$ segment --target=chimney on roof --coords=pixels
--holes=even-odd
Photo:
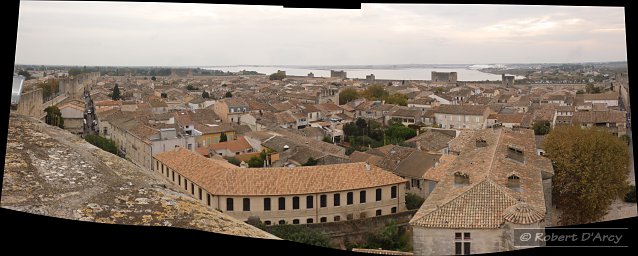
[[[370,171],[371,170],[371,166],[370,165],[366,160],[365,165],[366,171]]]

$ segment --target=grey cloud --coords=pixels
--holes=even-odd
[[[626,56],[625,35],[620,29],[624,28],[624,14],[621,8],[533,6],[479,5],[363,5],[361,10],[331,10],[293,9],[265,6],[236,6],[230,5],[82,2],[29,2],[21,2],[16,62],[21,64],[138,65],[223,65],[246,64],[349,64],[530,62],[534,61],[551,62],[566,59],[597,60],[624,60]],[[553,28],[530,30],[528,25],[519,23],[525,20],[555,23]],[[485,32],[485,27],[499,27],[499,23],[513,28],[497,32]],[[570,44],[580,47],[577,53]]]

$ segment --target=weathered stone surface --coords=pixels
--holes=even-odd
[[[12,113],[9,122],[9,126],[4,178],[0,206],[6,208],[32,213],[70,219],[108,223],[160,226],[170,226],[196,229],[234,235],[260,238],[279,239],[272,235],[217,211],[207,208],[172,185],[165,182],[158,174],[143,169],[123,159],[104,151],[61,129],[49,126],[34,119]]]

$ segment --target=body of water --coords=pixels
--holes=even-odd
[[[377,68],[371,69],[334,69],[346,71],[348,78],[358,78],[365,79],[366,75],[374,74],[376,79],[401,80],[431,80],[431,71],[442,72],[457,72],[457,81],[483,81],[488,80],[497,81],[501,81],[501,76],[482,72],[472,68],[467,68],[408,68],[386,69]],[[286,75],[299,76],[305,76],[312,72],[315,77],[330,77],[330,69],[319,69],[293,68],[270,66],[213,66],[209,67],[203,67],[202,69],[236,72],[243,70],[254,71],[268,75],[274,73],[278,70],[286,71]],[[517,76],[516,79],[522,79],[522,76]]]

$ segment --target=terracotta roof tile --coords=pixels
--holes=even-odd
[[[403,183],[407,180],[370,164],[369,172],[364,163],[353,163],[287,168],[229,168],[189,150],[182,148],[177,148],[173,150],[156,154],[155,158],[176,171],[214,195],[288,195],[318,193],[368,188]]]
[[[414,225],[425,227],[448,228],[497,228],[501,226],[503,222],[503,213],[509,207],[516,204],[516,199],[512,197],[497,185],[488,180],[484,180],[456,198],[443,205],[439,206],[433,211],[426,215],[410,222]]]
[[[243,136],[239,136],[237,140],[234,140],[216,143],[209,145],[209,148],[213,150],[219,150],[226,149],[233,152],[238,152],[243,151],[247,149],[251,149],[252,147],[246,140]]]
[[[480,105],[441,105],[433,110],[436,113],[451,114],[470,115],[483,115],[486,109],[486,106]]]
[[[539,221],[537,212],[545,213],[545,201],[543,191],[542,179],[545,173],[554,173],[550,162],[547,158],[537,155],[534,135],[532,130],[526,129],[513,130],[506,128],[479,130],[467,140],[459,155],[443,171],[443,175],[432,192],[410,222],[413,225],[425,227],[450,228],[497,228],[507,220],[505,214],[508,208],[519,203],[527,203],[531,207],[520,207],[514,210],[509,210],[508,219],[522,223],[533,220]],[[509,158],[509,147],[515,147],[523,151],[523,163]],[[469,177],[469,185],[457,185],[454,181],[457,172],[461,172]],[[514,174],[520,178],[519,188],[513,189],[507,187],[509,177]],[[475,139],[481,139],[486,142],[486,146],[478,147]]]

